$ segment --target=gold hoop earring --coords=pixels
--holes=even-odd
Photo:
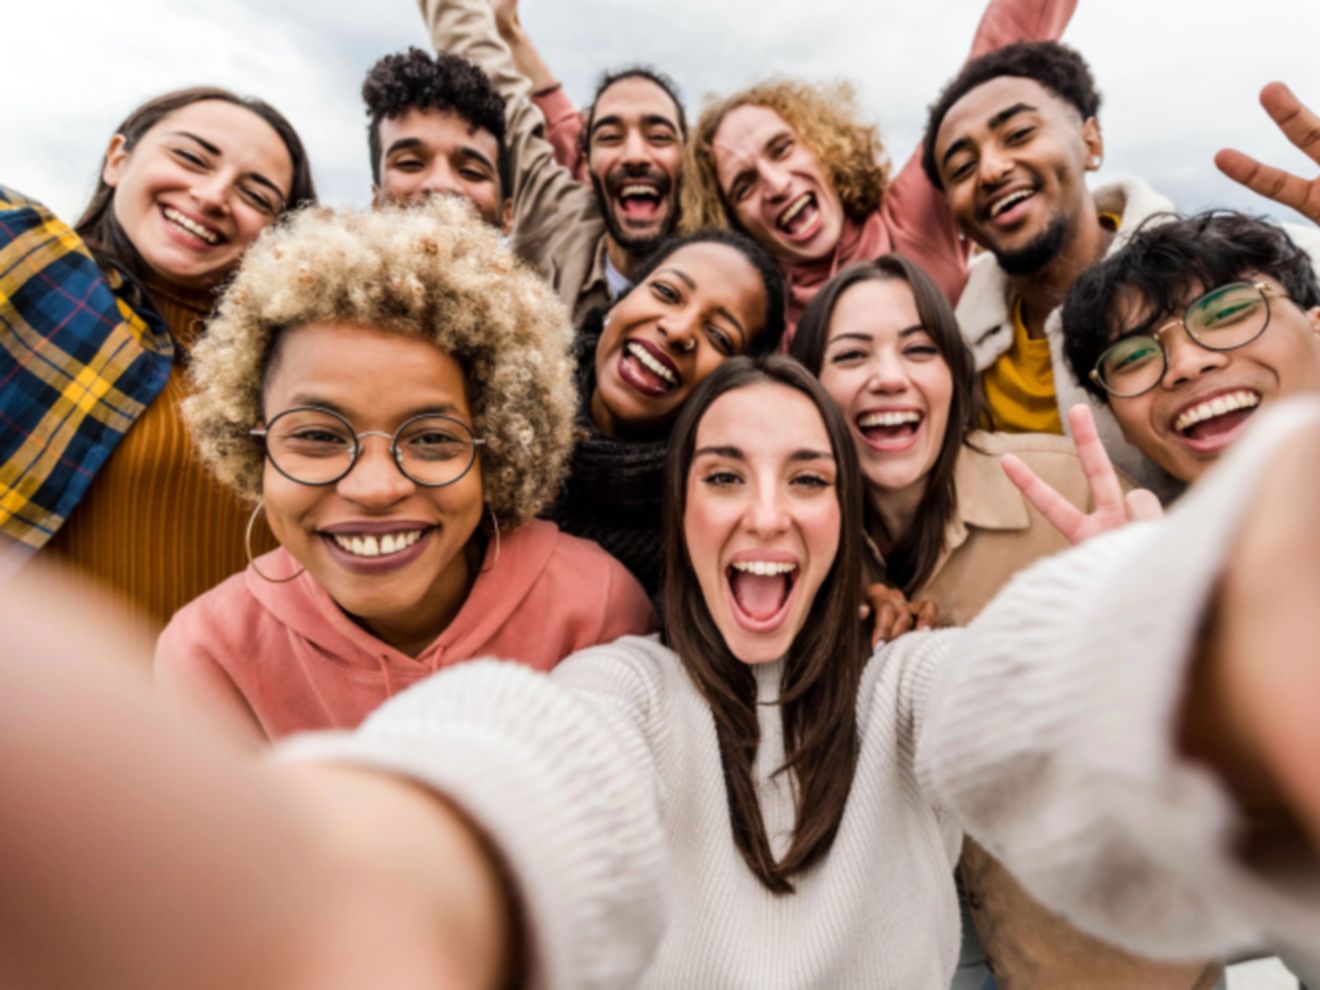
[[[501,541],[500,530],[497,518],[492,507],[486,505],[491,517],[494,538],[495,550],[489,567],[485,567],[480,570],[480,573],[488,573],[493,570],[499,559],[501,548]]]
[[[296,572],[289,576],[281,578],[272,578],[263,573],[257,566],[252,548],[252,534],[258,515],[264,510],[264,499],[260,499],[256,505],[248,521],[245,533],[245,548],[249,566],[260,578],[270,583],[287,583],[296,579],[304,573],[305,567],[300,567]]]

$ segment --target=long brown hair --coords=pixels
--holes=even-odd
[[[664,643],[677,653],[687,673],[711,708],[716,730],[735,845],[753,873],[773,893],[793,893],[792,877],[819,861],[832,846],[851,789],[859,748],[856,714],[858,685],[867,656],[867,642],[859,616],[861,581],[861,475],[853,443],[840,412],[818,382],[794,360],[775,356],[730,358],[700,385],[686,404],[674,428],[668,449],[663,512],[666,570]],[[724,393],[761,383],[781,384],[807,395],[822,416],[837,465],[836,492],[840,509],[839,549],[784,660],[779,701],[785,742],[785,765],[776,772],[794,774],[796,803],[793,839],[782,860],[774,858],[763,821],[753,769],[760,739],[754,674],[730,652],[711,615],[689,558],[683,525],[688,480],[699,424],[710,405]]]
[[[790,353],[819,378],[833,313],[845,291],[864,281],[902,280],[910,287],[920,321],[951,373],[952,389],[946,430],[913,523],[904,534],[890,534],[894,543],[885,556],[886,582],[910,595],[918,592],[932,572],[943,548],[945,528],[956,506],[955,471],[960,449],[975,426],[978,404],[975,387],[976,376],[973,358],[963,339],[954,314],[943,293],[920,267],[899,254],[888,254],[874,260],[860,262],[843,271],[824,286],[808,304],[790,347]],[[876,524],[868,517],[868,525]]]
[[[170,114],[191,104],[208,100],[218,100],[248,109],[268,123],[279,135],[290,157],[292,165],[292,181],[285,205],[285,211],[317,201],[308,157],[300,138],[290,122],[270,105],[256,98],[243,97],[218,87],[193,87],[163,94],[137,107],[114,130],[124,138],[124,150],[131,151],[145,134]],[[86,208],[74,226],[101,268],[116,268],[140,283],[148,273],[147,266],[116,218],[112,206],[115,189],[103,179],[107,155],[102,160],[97,176],[97,186]]]

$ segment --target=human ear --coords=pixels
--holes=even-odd
[[[385,205],[383,191],[381,187],[378,183],[373,182],[371,188],[371,203],[372,209],[379,209]]]
[[[117,187],[121,176],[124,163],[128,156],[127,138],[122,134],[116,133],[110,140],[104,159],[101,178],[110,187]]]
[[[1102,132],[1097,118],[1091,116],[1082,124],[1082,136],[1087,154],[1087,170],[1098,170],[1103,161],[1104,153],[1104,144]]]
[[[513,201],[512,197],[505,197],[502,203],[500,225],[501,233],[507,237],[512,231],[514,218],[513,205]]]

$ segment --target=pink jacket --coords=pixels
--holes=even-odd
[[[888,184],[878,209],[859,223],[848,219],[834,253],[818,261],[784,268],[787,284],[786,327],[780,346],[786,352],[806,305],[830,278],[853,263],[897,251],[920,266],[955,305],[966,281],[968,246],[960,236],[943,194],[930,184],[921,166],[920,145]],[[990,0],[976,31],[969,58],[974,58],[1017,41],[1056,40],[1061,36],[1075,9],[1076,0]],[[582,170],[577,136],[585,124],[559,86],[533,95],[547,123],[547,136],[562,164],[579,175]]]
[[[464,604],[447,629],[415,659],[382,642],[350,619],[309,574],[283,585],[266,582],[248,567],[178,611],[158,640],[155,664],[211,664],[233,683],[271,740],[299,731],[354,727],[384,700],[439,669],[482,656],[513,660],[545,671],[576,650],[656,629],[656,616],[641,586],[621,564],[593,543],[561,533],[553,523],[535,519],[502,538],[499,558],[492,566],[491,551]],[[279,548],[257,562],[265,574],[290,573],[297,565]]]

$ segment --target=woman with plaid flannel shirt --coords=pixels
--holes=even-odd
[[[242,534],[247,511],[201,469],[176,410],[185,393],[187,354],[212,307],[216,287],[233,271],[247,246],[285,210],[316,199],[306,154],[289,121],[267,104],[210,87],[174,91],[147,102],[128,115],[109,142],[92,200],[72,228],[40,205],[0,185],[0,459],[0,578],[17,570],[37,549],[60,559],[162,624],[176,608],[244,565]]]

